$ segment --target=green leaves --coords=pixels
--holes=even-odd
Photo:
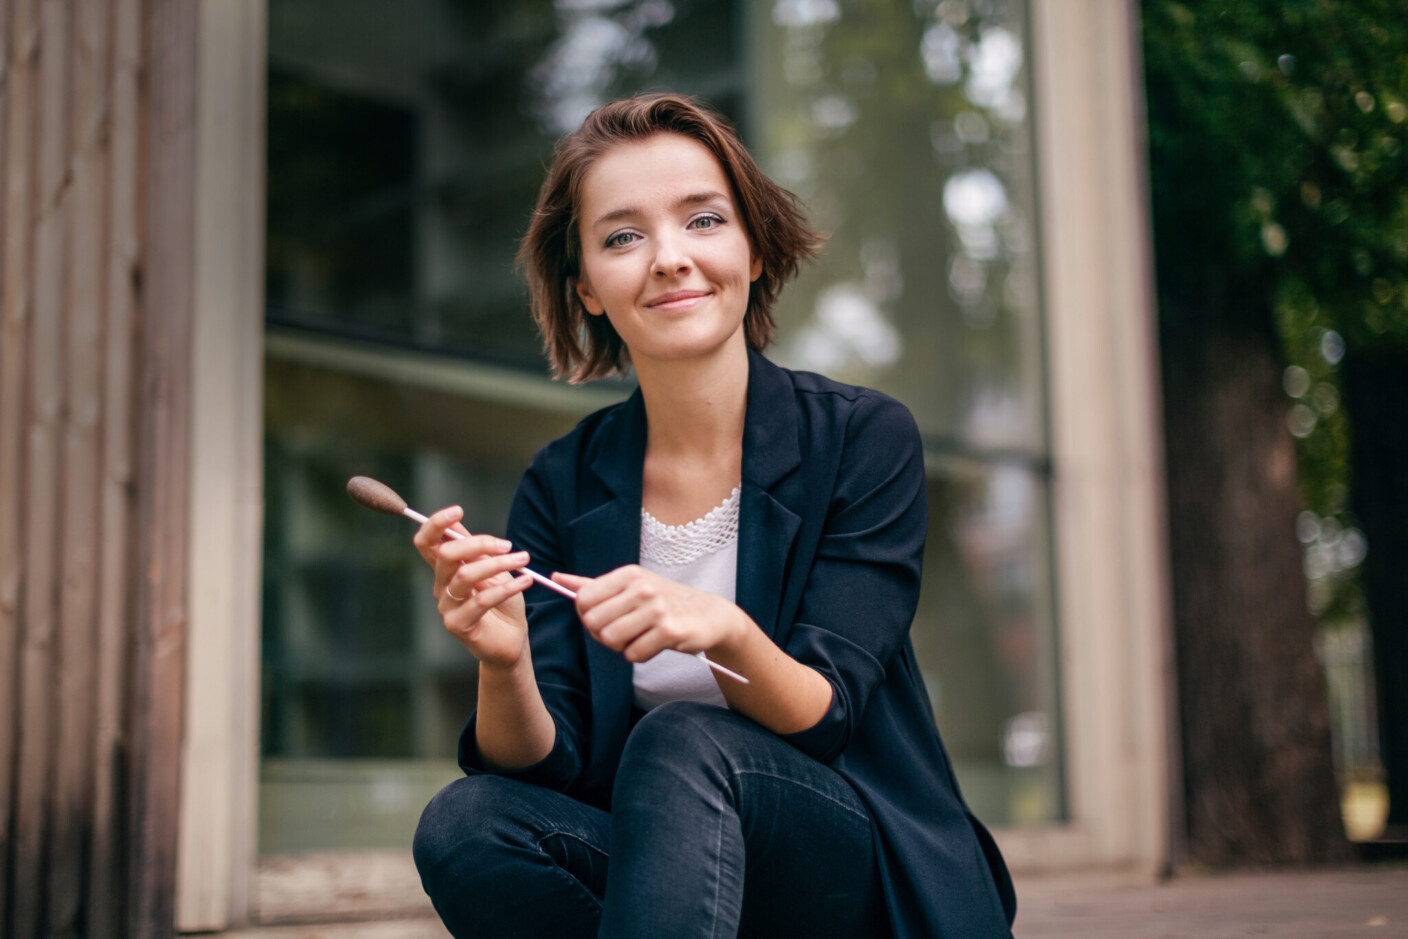
[[[1394,3],[1311,0],[1290,3],[1261,0],[1192,4],[1147,0],[1143,5],[1152,169],[1161,294],[1176,298],[1188,294],[1187,277],[1202,276],[1224,281],[1230,291],[1271,297],[1292,281],[1310,295],[1351,345],[1408,341],[1408,148],[1408,21]]]

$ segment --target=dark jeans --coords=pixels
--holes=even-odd
[[[611,937],[882,936],[889,933],[875,861],[869,814],[851,787],[837,774],[749,720],[719,708],[682,702],[660,706],[643,717],[630,735],[616,779],[611,814],[537,786],[486,774],[456,780],[438,793],[423,813],[413,844],[423,886],[454,936]]]

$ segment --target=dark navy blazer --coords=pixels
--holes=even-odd
[[[830,680],[834,693],[830,709],[816,726],[781,738],[846,777],[871,811],[889,914],[897,937],[1008,938],[1016,904],[1011,882],[992,838],[967,809],[939,736],[908,635],[918,599],[927,517],[923,456],[915,421],[903,405],[877,392],[781,368],[750,352],[743,450],[736,601],[780,647]],[[516,548],[528,550],[537,569],[596,576],[638,560],[646,416],[639,391],[626,401],[596,413],[537,453],[514,498],[507,533]],[[625,658],[588,638],[570,601],[536,585],[527,594],[531,646],[538,685],[557,727],[553,751],[539,763],[511,775],[573,795],[608,809],[612,782],[632,720],[632,670]],[[482,772],[471,718],[460,740],[459,762],[467,773]]]

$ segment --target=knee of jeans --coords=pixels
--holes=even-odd
[[[727,773],[729,741],[736,736],[736,722],[740,719],[723,708],[694,702],[678,701],[656,707],[641,718],[629,735],[618,773],[618,785],[623,774],[628,782],[634,777],[664,770],[676,773],[688,773],[697,768],[715,772],[721,776]]]
[[[414,860],[423,877],[443,859],[485,847],[498,834],[487,821],[503,817],[498,810],[505,798],[503,778],[488,775],[459,778],[441,789],[422,812],[412,843]]]

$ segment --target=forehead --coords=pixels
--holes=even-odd
[[[722,165],[709,149],[694,139],[673,133],[662,132],[640,140],[623,141],[610,146],[589,166],[583,177],[579,193],[579,214],[588,225],[600,214],[638,203],[642,206],[660,200],[715,190],[732,201],[732,188]]]

